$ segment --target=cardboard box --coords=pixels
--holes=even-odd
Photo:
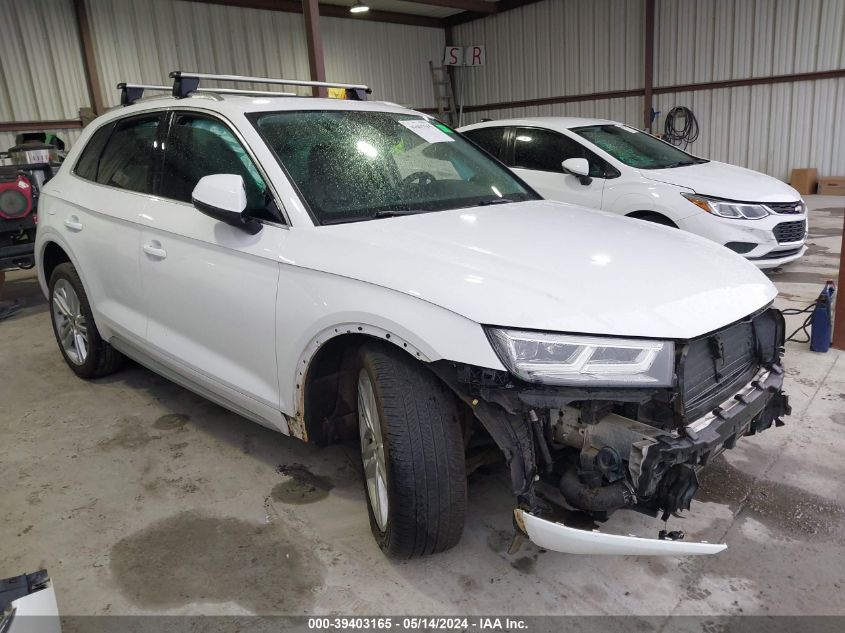
[[[818,194],[823,195],[841,195],[845,196],[845,177],[831,177],[827,178],[822,178],[818,179]]]
[[[790,185],[797,190],[799,194],[804,195],[814,194],[816,189],[817,177],[817,169],[813,168],[798,168],[791,171]]]

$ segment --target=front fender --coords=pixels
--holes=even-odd
[[[279,368],[280,408],[289,418],[301,414],[300,387],[318,350],[333,338],[349,334],[363,334],[392,343],[423,362],[447,360],[500,370],[505,370],[492,348],[480,324],[433,304],[407,294],[372,284],[331,274],[294,267],[284,267],[280,276],[277,311],[277,349]]]
[[[698,208],[686,201],[680,194],[681,188],[645,179],[632,185],[622,185],[605,190],[603,206],[606,210],[625,216],[637,211],[652,211],[665,216],[677,224],[685,218],[700,212]]]

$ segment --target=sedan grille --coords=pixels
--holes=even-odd
[[[773,203],[769,202],[763,204],[776,214],[800,214],[803,210],[803,204],[799,202],[779,202]]]
[[[778,243],[798,242],[804,239],[806,231],[806,220],[802,220],[791,222],[784,222],[775,226],[773,230],[774,235]]]

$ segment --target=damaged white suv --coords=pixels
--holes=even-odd
[[[264,426],[316,443],[359,440],[372,530],[380,547],[391,556],[408,557],[442,551],[457,544],[465,521],[468,464],[479,464],[492,447],[505,457],[515,498],[515,527],[545,549],[581,553],[713,553],[725,545],[619,536],[567,526],[550,515],[551,501],[600,517],[628,507],[656,515],[688,509],[697,488],[697,472],[742,437],[766,429],[789,412],[780,360],[784,335],[783,318],[771,305],[777,290],[751,263],[713,242],[651,224],[541,199],[525,183],[453,130],[418,112],[379,102],[197,93],[198,76],[176,73],[175,96],[151,98],[109,112],[88,127],[42,195],[37,247],[40,283],[49,300],[56,339],[71,370],[88,379],[117,370],[122,354]]]

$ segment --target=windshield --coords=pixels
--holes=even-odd
[[[570,130],[592,143],[626,165],[642,169],[661,169],[679,167],[708,162],[708,161],[691,155],[646,133],[621,124],[604,124],[574,128]]]
[[[344,110],[340,111],[304,111],[261,113],[250,117],[285,169],[320,224],[330,224],[488,204],[522,201],[538,197],[513,175],[451,129],[433,120],[409,114]]]

